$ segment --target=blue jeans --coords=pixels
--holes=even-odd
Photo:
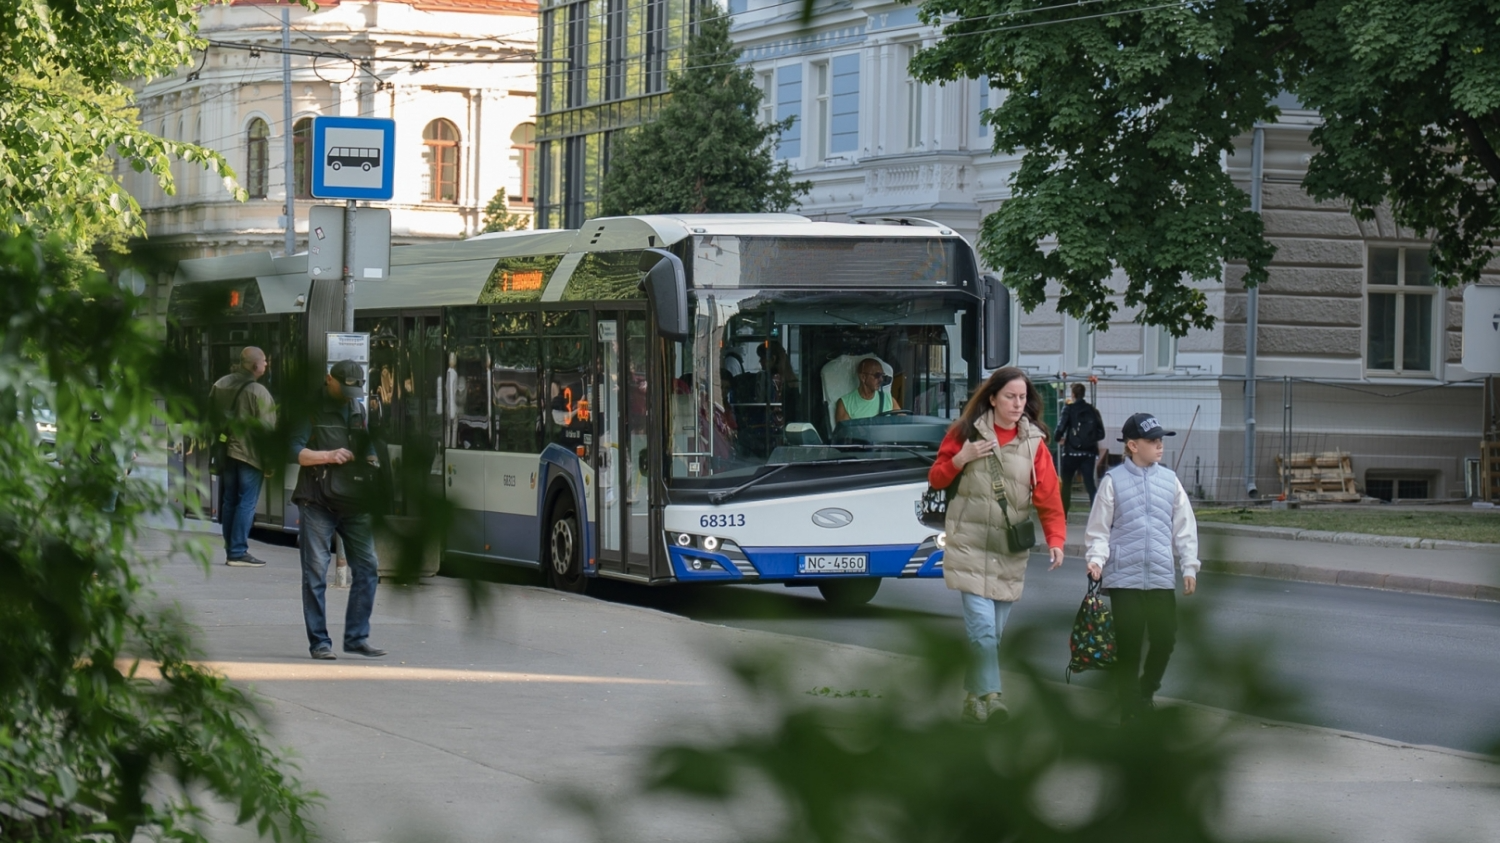
[[[965,676],[965,690],[978,696],[1001,692],[1001,680],[998,657],[998,645],[1013,605],[1011,601],[993,600],[961,591],[963,617],[971,653],[971,661]]]
[[[243,557],[248,551],[248,536],[253,523],[264,475],[260,469],[231,457],[220,477],[221,490],[220,517],[227,559]]]
[[[340,516],[317,504],[305,503],[300,506],[301,519],[299,545],[302,568],[302,597],[305,625],[311,651],[332,646],[326,623],[325,596],[327,575],[335,532],[343,539],[346,557],[352,572],[352,582],[345,611],[344,648],[358,647],[366,642],[370,633],[370,622],[378,581],[378,573],[373,534],[373,518],[370,514]]]

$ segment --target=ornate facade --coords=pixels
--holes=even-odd
[[[380,205],[391,209],[393,239],[400,244],[458,238],[480,231],[484,208],[500,188],[506,188],[513,212],[529,213],[536,189],[534,52],[537,32],[535,5],[521,0],[324,0],[315,12],[291,5],[291,124],[284,117],[280,14],[287,5],[269,0],[238,0],[202,8],[200,35],[212,42],[191,67],[137,86],[142,124],[168,138],[196,142],[224,154],[251,199],[234,202],[221,178],[194,165],[175,163],[176,193],[168,196],[151,177],[122,168],[122,181],[141,204],[150,240],[182,259],[254,251],[284,252],[287,196],[293,197],[297,251],[305,248],[311,184],[311,122],[318,115],[384,117],[396,120],[394,200]],[[294,138],[289,162],[285,142],[288,131]]]

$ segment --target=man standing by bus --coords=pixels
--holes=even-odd
[[[262,567],[265,563],[249,553],[248,540],[264,478],[268,467],[257,452],[253,441],[255,431],[274,429],[276,422],[273,399],[268,390],[258,382],[267,369],[267,357],[261,348],[248,346],[241,350],[239,369],[215,382],[210,395],[216,416],[224,422],[224,431],[214,433],[226,438],[222,463],[219,467],[221,493],[220,515],[227,565],[235,567]]]
[[[364,372],[358,363],[346,360],[335,363],[325,378],[324,390],[307,417],[299,421],[291,434],[291,454],[301,468],[292,499],[301,512],[299,545],[302,568],[302,602],[311,658],[323,660],[336,660],[326,622],[325,594],[334,533],[341,536],[353,578],[346,608],[343,642],[344,653],[376,658],[388,653],[369,644],[370,620],[379,579],[373,533],[373,515],[360,504],[336,498],[340,483],[329,473],[359,469],[350,463],[360,458],[375,464],[376,456],[358,400],[364,393]]]

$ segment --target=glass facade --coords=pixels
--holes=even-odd
[[[699,8],[712,8],[701,0],[544,0],[540,24],[541,57],[540,78],[537,134],[538,184],[536,199],[536,228],[571,228],[598,213],[604,174],[609,166],[609,148],[613,132],[652,121],[665,100],[667,74],[682,69],[686,44]]]

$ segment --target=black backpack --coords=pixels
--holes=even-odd
[[[1066,443],[1070,448],[1089,450],[1095,447],[1105,436],[1102,421],[1096,408],[1086,404],[1074,404],[1071,422],[1065,433]]]

